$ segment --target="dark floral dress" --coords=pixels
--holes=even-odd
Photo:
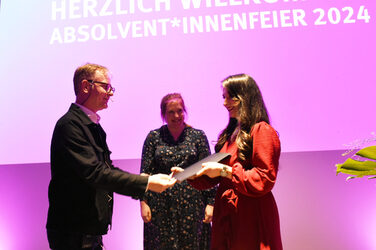
[[[152,219],[149,223],[144,223],[144,249],[156,250],[185,249],[194,250],[210,248],[210,237],[211,231],[210,224],[203,223],[205,212],[205,208],[207,204],[214,204],[214,199],[216,192],[215,188],[207,190],[201,191],[194,189],[186,180],[161,193],[145,192],[144,201],[150,206]],[[211,154],[207,138],[203,131],[186,126],[179,138],[175,142],[166,125],[158,129],[150,131],[144,143],[142,156],[141,173],[154,174],[161,173],[170,174],[172,166],[176,166],[184,168]]]

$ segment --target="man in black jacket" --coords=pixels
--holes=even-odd
[[[146,176],[131,174],[113,166],[110,157],[110,153],[106,141],[106,134],[100,125],[97,111],[107,108],[107,102],[114,93],[115,89],[111,86],[111,79],[107,68],[97,64],[86,64],[76,69],[73,80],[76,100],[65,115],[60,118],[55,127],[51,144],[51,180],[49,186],[49,206],[47,222],[47,232],[50,248],[56,250],[65,249],[102,249],[102,235],[106,234],[111,223],[113,207],[113,192],[132,197],[136,199],[141,198],[146,190],[161,192],[175,184],[176,180],[167,175],[161,174]]]

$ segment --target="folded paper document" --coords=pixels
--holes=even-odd
[[[184,171],[180,173],[175,174],[175,176],[174,176],[178,181],[182,181],[190,177],[195,175],[202,167],[202,164],[208,162],[219,162],[230,156],[230,154],[228,153],[223,153],[219,152],[208,156],[209,157],[204,158],[197,162],[184,169]]]

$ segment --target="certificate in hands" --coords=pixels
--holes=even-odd
[[[220,152],[208,156],[195,163],[184,169],[184,171],[176,174],[174,176],[178,181],[182,181],[185,180],[190,177],[195,175],[202,167],[202,164],[208,162],[219,162],[231,155],[228,153],[224,153]]]

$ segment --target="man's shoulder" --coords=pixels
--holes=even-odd
[[[75,123],[79,124],[83,124],[84,114],[84,112],[80,110],[81,109],[77,106],[73,104],[72,104],[69,109],[64,115],[60,117],[56,124],[57,127],[62,126],[66,126],[66,125]]]
[[[71,106],[68,111],[64,114],[58,119],[57,123],[61,123],[71,119],[74,119],[74,116],[71,110],[71,107],[73,106]]]

